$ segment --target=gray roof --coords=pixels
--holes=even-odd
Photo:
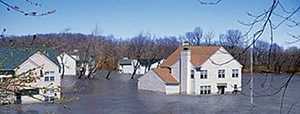
[[[17,66],[21,64],[31,56],[38,51],[42,52],[45,56],[46,56],[53,62],[58,65],[58,62],[56,58],[58,54],[57,53],[54,49],[48,48],[41,49],[37,48],[0,48],[0,69],[13,69],[17,67]],[[45,53],[46,52],[48,53]]]

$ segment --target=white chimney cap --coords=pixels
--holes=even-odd
[[[190,42],[188,41],[184,41],[182,44],[182,46],[190,46]]]

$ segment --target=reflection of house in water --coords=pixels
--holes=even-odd
[[[185,94],[221,94],[228,93],[241,90],[241,73],[242,65],[229,54],[223,47],[219,46],[190,46],[188,42],[186,42],[174,52],[157,68],[147,73],[143,76],[139,78],[138,88],[144,90],[159,91],[163,92],[167,94],[176,94],[180,93]],[[229,62],[225,64],[220,64],[228,61]]]
[[[46,101],[47,102],[52,102],[56,100],[60,99],[61,90],[60,89],[61,84],[61,80],[58,63],[56,59],[56,54],[54,50],[50,49],[39,50],[35,49],[20,49],[2,48],[0,51],[0,59],[3,60],[0,65],[1,71],[1,75],[0,75],[2,83],[6,83],[7,82],[12,83],[6,89],[13,92],[14,100],[15,103],[23,104],[24,103],[30,103]],[[19,82],[24,83],[23,85],[19,86],[16,84]],[[29,80],[27,79],[33,79],[29,82],[24,82]]]

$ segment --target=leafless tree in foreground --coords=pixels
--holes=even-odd
[[[37,82],[35,81],[39,80],[41,75],[43,75],[44,74],[40,71],[43,67],[44,66],[39,66],[39,67],[31,69],[20,74],[12,74],[12,77],[1,80],[0,85],[0,92],[1,90],[0,96],[1,96],[0,100],[1,102],[5,102],[9,96],[13,96],[16,94],[21,94],[22,89],[26,88],[31,87],[31,84]],[[25,7],[18,6],[12,1],[4,0],[0,0],[0,5],[1,5],[8,11],[14,11],[18,13],[22,14],[25,16],[44,16],[52,14],[56,12],[56,10],[43,11],[39,11],[39,9],[41,9],[42,4],[38,3],[39,2],[34,2],[30,0],[23,0],[23,2],[25,2],[30,5],[38,9],[35,11],[30,11],[24,8],[27,8]],[[7,43],[4,33],[8,30],[5,28],[1,31],[0,39],[2,43],[4,43],[9,44],[5,47],[13,49],[16,48],[16,44],[15,40],[10,39]],[[35,41],[37,35],[33,35],[30,45],[33,45]],[[50,88],[54,90],[55,91],[61,92],[61,88],[59,87],[57,88]],[[31,96],[29,92],[29,96],[33,98],[38,100],[42,100],[41,98],[37,98],[32,95]],[[39,88],[35,87],[35,89],[48,90],[49,88]],[[51,83],[50,85],[47,86],[51,86]],[[1,61],[0,64],[1,66]]]
[[[249,36],[249,37],[254,40],[247,46],[246,45],[245,51],[240,52],[239,56],[243,55],[246,51],[247,50],[259,40],[264,34],[269,36],[270,44],[271,44],[269,48],[268,55],[268,70],[265,72],[271,73],[269,69],[271,68],[271,58],[275,56],[270,53],[274,52],[273,48],[274,32],[284,24],[287,24],[288,27],[293,28],[298,27],[300,23],[296,20],[292,19],[295,15],[300,9],[300,5],[297,6],[293,9],[287,9],[288,6],[283,5],[287,1],[279,0],[270,0],[270,5],[265,7],[260,13],[254,13],[248,12],[247,15],[252,19],[254,19],[250,22],[245,22],[239,21],[239,23],[250,28],[248,30],[245,35],[245,36]],[[298,69],[294,69],[289,71],[291,74],[285,84],[280,89],[279,87],[279,91],[283,90],[283,93],[281,98],[280,113],[282,113],[283,102],[284,96],[288,87],[290,81],[293,77],[296,72],[299,72]],[[200,4],[207,5],[215,5],[219,4],[223,1],[225,2],[225,0],[215,0],[212,1],[198,0]],[[300,41],[298,36],[292,35],[292,38],[295,40],[288,43],[295,43]],[[231,60],[221,63],[212,62],[218,65],[221,65],[229,63],[229,61],[233,61]],[[282,64],[280,63],[276,63],[275,61],[275,64]],[[296,68],[298,67],[296,66],[292,66]]]
[[[55,13],[56,11],[57,10],[52,10],[43,12],[35,11],[28,11],[24,8],[26,7],[21,7],[14,4],[15,3],[10,3],[13,1],[5,0],[0,0],[0,4],[1,4],[5,7],[7,11],[12,11],[12,10],[18,13],[22,14],[26,16],[43,16]],[[37,2],[34,2],[30,0],[22,0],[25,2],[35,7],[40,7],[43,5]]]

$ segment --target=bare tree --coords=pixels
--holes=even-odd
[[[12,10],[17,12],[18,13],[22,14],[26,16],[43,16],[55,13],[56,11],[57,10],[52,10],[44,12],[34,11],[30,11],[20,7],[20,6],[15,5],[14,3],[10,3],[11,1],[8,2],[7,0],[0,0],[0,4],[1,4],[5,7],[7,11],[11,11]],[[22,0],[25,2],[35,7],[40,7],[43,5],[37,2],[34,2],[30,0]]]
[[[299,22],[293,19],[295,15],[300,9],[300,5],[298,5],[293,9],[288,9],[286,8],[288,7],[283,4],[285,1],[279,0],[269,0],[271,1],[269,5],[264,8],[260,13],[254,13],[248,12],[247,15],[251,18],[251,22],[245,22],[239,21],[239,23],[243,25],[248,27],[248,31],[246,32],[245,36],[249,36],[252,40],[253,39],[249,45],[245,47],[244,51],[242,51],[239,55],[238,53],[239,56],[244,55],[247,51],[249,49],[255,44],[255,42],[259,40],[264,34],[269,36],[270,44],[271,44],[268,53],[268,68],[271,68],[272,50],[277,48],[273,48],[274,32],[284,24],[287,24],[288,27],[293,28],[299,26]],[[291,71],[293,72],[287,71],[291,73],[291,74],[288,79],[284,84],[279,90],[279,91],[283,90],[283,93],[281,98],[280,113],[282,113],[283,101],[284,97],[290,81],[293,77],[295,73],[300,71]],[[216,5],[220,3],[224,0],[218,0],[208,1],[198,0],[200,4],[207,5]],[[218,65],[223,65],[228,63],[233,60],[229,60],[222,63],[214,63]],[[292,43],[299,42],[298,38],[293,35],[292,35],[295,40],[289,43]]]
[[[199,46],[201,43],[201,42],[203,35],[203,31],[200,27],[196,27],[193,32],[187,32],[186,35],[187,40],[192,44],[195,45]]]
[[[205,43],[205,44],[209,46],[212,45],[212,39],[213,39],[215,35],[214,36],[214,32],[208,32],[204,35]]]
[[[150,34],[139,34],[138,36],[131,38],[133,39],[128,40],[128,45],[127,43],[128,49],[128,54],[131,59],[135,59],[138,61],[132,66],[134,66],[134,70],[131,76],[131,79],[134,79],[134,75],[135,76],[137,71],[141,64],[140,65],[140,61],[143,59],[145,52],[146,48],[143,47],[146,46],[147,46],[151,37]]]

